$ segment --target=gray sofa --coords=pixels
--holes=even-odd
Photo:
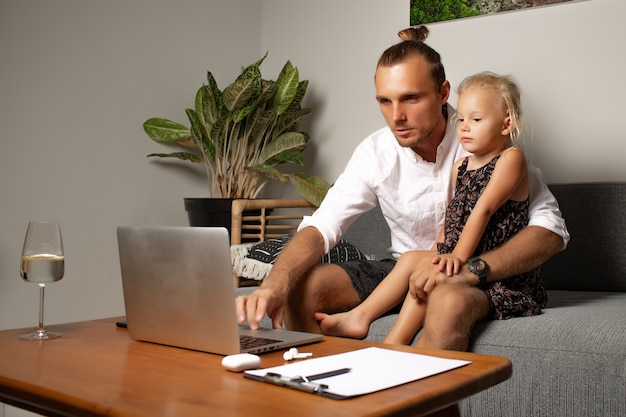
[[[470,348],[473,352],[507,357],[513,363],[513,375],[508,381],[462,401],[461,410],[463,417],[542,416],[626,416],[626,183],[555,184],[550,186],[558,200],[571,235],[571,241],[567,250],[553,257],[543,268],[549,297],[548,305],[540,316],[479,323],[475,328]],[[385,256],[388,234],[381,213],[375,210],[365,215],[354,224],[345,238],[367,255]],[[392,314],[380,318],[371,325],[367,340],[382,341],[395,319]],[[238,292],[251,291],[243,288]]]

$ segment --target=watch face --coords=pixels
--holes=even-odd
[[[472,263],[472,267],[478,271],[481,271],[485,269],[485,263],[483,260],[479,259],[480,260],[477,260]]]

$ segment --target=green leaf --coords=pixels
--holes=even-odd
[[[257,166],[247,167],[248,170],[260,173],[272,179],[278,180],[282,183],[286,183],[287,179],[283,173],[273,166],[269,165],[262,164]]]
[[[299,75],[297,68],[293,68],[282,75],[277,79],[276,84],[277,91],[274,97],[274,107],[277,114],[279,115],[285,112],[291,104],[298,91]]]
[[[196,107],[196,111],[202,114],[205,121],[210,124],[214,124],[219,117],[222,105],[222,94],[217,85],[215,80],[209,71],[207,76],[209,84],[201,88],[201,102],[202,110],[200,111]]]
[[[278,79],[285,76],[286,73],[290,71],[294,68],[290,60],[287,60],[280,72],[277,78]]]
[[[281,135],[270,142],[261,150],[260,160],[264,162],[272,159],[281,153],[289,149],[296,149],[303,150],[309,140],[309,136],[301,132],[288,132]]]
[[[146,156],[149,157],[172,158],[177,158],[182,160],[194,162],[202,162],[202,158],[198,155],[192,153],[186,152],[176,152],[174,153],[168,153],[170,154],[162,153],[153,153]]]
[[[170,143],[175,142],[190,135],[189,128],[179,123],[161,118],[152,118],[143,123],[143,128],[147,135],[152,139],[158,142]]]
[[[218,87],[217,83],[213,75],[210,71],[207,71],[207,82],[208,82],[207,86],[214,95],[216,98],[220,98],[221,92]]]
[[[232,116],[231,115],[232,119],[235,123],[238,123],[245,119],[249,114],[256,106],[256,102],[250,102],[244,107],[233,111]]]
[[[213,148],[214,152],[221,150],[223,146],[224,140],[224,134],[223,132],[225,128],[226,121],[224,119],[220,119],[212,126],[208,136],[208,141],[210,141]]]
[[[265,55],[253,64],[250,66],[253,66],[259,68],[262,63],[268,55],[269,53],[269,51],[267,51]]]
[[[191,128],[190,130],[192,135],[199,144],[203,141],[203,137],[207,135],[204,124],[202,122],[201,117],[195,110],[191,109],[186,109],[185,111],[190,122]]]
[[[262,80],[262,86],[259,95],[256,100],[257,108],[263,104],[270,101],[273,98],[276,91],[276,84],[274,81],[266,80]],[[274,104],[271,101],[270,104]]]
[[[238,122],[248,115],[255,105],[256,100],[262,89],[262,76],[259,67],[261,63],[265,58],[265,56],[254,64],[247,66],[233,83],[224,90],[223,97],[223,102],[227,109],[233,113],[232,117],[233,121]]]
[[[231,112],[243,108],[247,106],[256,99],[256,90],[255,86],[256,82],[254,79],[249,78],[247,79],[243,79],[237,80],[227,87],[225,89],[223,93],[223,103],[227,110]]]
[[[253,114],[251,114],[247,128],[249,132],[248,140],[249,146],[254,146],[258,149],[264,145],[264,138],[269,138],[270,126],[275,117],[272,111],[264,111],[260,108],[256,108]]]
[[[296,164],[301,166],[304,165],[304,157],[300,149],[288,149],[282,152],[281,152],[273,157],[269,160],[265,161],[265,163],[271,165],[275,165],[283,163],[291,163]]]
[[[326,181],[319,177],[304,173],[295,173],[288,175],[290,181],[301,195],[308,201],[318,208],[330,188],[330,185]]]
[[[205,118],[204,115],[203,94],[203,90],[207,87],[203,86],[197,92],[195,98],[195,111],[198,115],[203,125],[206,124]]]
[[[286,112],[279,116],[275,126],[273,130],[273,135],[278,136],[286,132],[293,131],[297,130],[303,117],[310,113],[313,109],[307,108],[303,109],[299,109],[294,111],[290,111]]]
[[[206,127],[203,123],[198,113],[192,109],[186,109],[186,113],[190,122],[191,126],[191,132],[197,147],[203,150],[203,152],[206,156],[209,161],[213,161],[215,154],[215,148],[212,142],[208,138],[209,132],[206,131]]]
[[[308,87],[308,80],[304,80],[299,82],[296,93],[287,111],[287,112],[291,111],[295,111],[301,108],[301,103],[304,97]]]

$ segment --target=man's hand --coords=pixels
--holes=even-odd
[[[250,328],[254,330],[259,328],[259,323],[264,317],[266,312],[272,321],[272,327],[278,329],[282,328],[282,324],[285,312],[286,295],[271,285],[267,285],[259,288],[249,295],[240,296],[236,298],[236,308],[238,323],[244,323],[247,317]]]
[[[436,251],[411,251],[409,281],[409,293],[413,299],[420,299],[426,301],[428,292],[430,292],[441,278],[439,275],[446,276],[438,271],[438,265],[433,265],[433,258],[437,256]],[[399,263],[402,262],[404,255],[400,258]]]
[[[438,285],[447,281],[449,277],[444,273],[440,272],[437,265],[433,265],[430,261],[425,268],[416,269],[409,277],[409,292],[412,298],[427,301],[429,293]]]
[[[313,265],[317,264],[324,251],[324,241],[322,236],[314,227],[306,227],[293,236],[276,260],[269,275],[264,280],[260,287],[248,296],[241,296],[236,298],[236,312],[239,323],[243,323],[247,318],[250,329],[256,329],[266,313],[272,319],[272,327],[280,329],[285,318],[287,306],[288,289],[296,286],[294,282],[301,278]]]
[[[440,255],[433,251],[422,251],[422,255],[415,260],[413,270],[409,277],[409,294],[415,299],[427,301],[429,293],[431,293],[436,286],[445,283],[450,283],[471,286],[473,274],[465,267],[459,266],[458,273],[448,276],[440,267],[439,261],[435,262]]]

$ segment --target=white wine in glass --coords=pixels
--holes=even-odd
[[[27,230],[22,253],[20,273],[25,281],[38,284],[40,289],[39,322],[37,329],[33,332],[21,336],[22,339],[33,340],[43,340],[59,337],[60,333],[46,332],[43,322],[45,284],[61,280],[64,275],[64,254],[59,222],[30,222]]]

